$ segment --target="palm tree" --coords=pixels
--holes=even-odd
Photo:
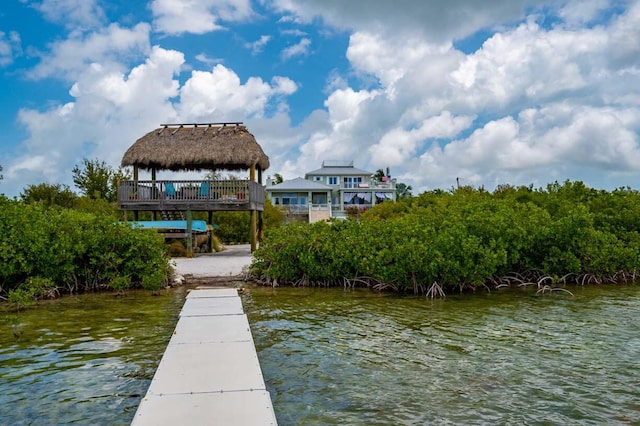
[[[373,176],[378,182],[382,182],[383,181],[385,177],[390,177],[390,170],[388,166],[386,169],[386,174],[385,171],[382,169],[378,169]]]
[[[396,186],[397,194],[398,198],[407,198],[412,197],[412,187],[403,183],[397,183]]]

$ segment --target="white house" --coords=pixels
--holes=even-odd
[[[397,197],[396,180],[386,176],[379,181],[375,179],[373,173],[354,167],[353,161],[346,162],[340,161],[324,161],[321,168],[305,174],[305,178],[300,177],[277,184],[272,179],[267,179],[266,193],[273,205],[280,207],[289,213],[296,214],[309,214],[309,222],[326,219],[331,217],[344,218],[348,209],[366,210],[377,204],[387,201],[395,201]]]

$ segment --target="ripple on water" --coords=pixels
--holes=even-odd
[[[9,327],[0,327],[0,425],[98,424],[121,425],[129,424],[141,399],[144,395],[177,320],[177,315],[184,299],[182,292],[172,291],[158,298],[142,292],[132,292],[126,297],[116,299],[107,294],[77,296],[47,302],[36,308],[22,312],[16,317],[23,330],[23,335],[16,339]]]
[[[244,300],[265,378],[273,397],[276,414],[281,425],[382,424],[623,424],[640,421],[640,374],[637,361],[640,355],[640,338],[635,320],[640,299],[640,289],[632,286],[576,289],[573,299],[565,294],[540,297],[521,291],[450,297],[445,301],[432,302],[423,298],[395,297],[362,291],[295,289],[252,289]]]

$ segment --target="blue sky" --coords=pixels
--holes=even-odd
[[[581,180],[594,188],[640,187],[640,0],[483,0],[426,1],[422,0],[119,0],[6,0],[0,11],[0,164],[3,168],[0,193],[17,196],[26,185],[44,182],[72,185],[71,170],[85,158],[97,158],[117,167],[125,150],[140,137],[163,122],[244,121],[270,158],[272,166],[265,174],[279,173],[291,179],[318,168],[323,160],[354,160],[358,168],[372,170],[389,167],[393,176],[413,186],[415,193],[436,188],[450,189],[459,177],[461,183],[492,189],[499,184],[542,186],[556,180]]]

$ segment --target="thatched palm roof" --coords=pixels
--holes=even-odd
[[[148,133],[136,141],[125,153],[122,160],[122,166],[137,166],[143,169],[170,170],[174,171],[195,170],[246,170],[254,166],[260,170],[266,170],[269,166],[269,159],[260,146],[253,135],[240,123],[233,123],[219,124],[174,125],[164,125]]]

